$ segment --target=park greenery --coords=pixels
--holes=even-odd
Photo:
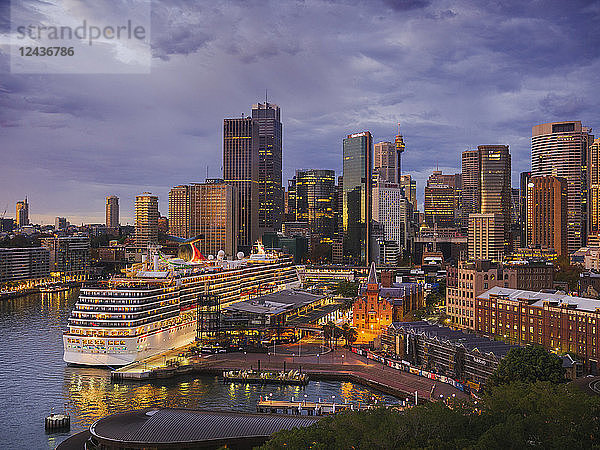
[[[358,282],[353,282],[344,280],[337,283],[335,287],[335,294],[347,298],[351,298],[353,299],[357,297],[359,284]]]
[[[555,281],[563,282],[567,282],[569,287],[569,291],[577,291],[579,287],[579,283],[580,275],[583,270],[581,266],[575,265],[571,265],[570,262],[569,256],[559,256],[555,264],[556,268],[554,276]]]
[[[330,321],[322,326],[324,336],[324,340],[330,348],[334,348],[338,346],[339,339],[343,337],[345,344],[346,348],[356,341],[358,336],[356,329],[352,328],[349,324],[345,323],[340,327]]]
[[[438,449],[486,449],[507,448],[511,449],[530,448],[541,449],[600,448],[600,397],[587,394],[575,385],[565,383],[558,357],[549,354],[538,346],[511,350],[479,398],[430,402],[404,411],[399,411],[393,408],[381,408],[358,412],[349,411],[324,418],[311,427],[278,432],[261,448],[266,450],[285,449],[411,449],[415,448]]]

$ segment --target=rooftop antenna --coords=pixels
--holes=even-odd
[[[209,167],[207,164],[206,169],[206,179],[208,179],[208,171]]]
[[[268,89],[265,89],[265,105],[268,105]]]

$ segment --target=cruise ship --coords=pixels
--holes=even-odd
[[[124,275],[105,280],[86,284],[81,288],[79,297],[68,319],[68,330],[63,333],[64,361],[70,364],[107,367],[123,366],[170,349],[186,345],[195,339],[197,332],[197,303],[200,295],[207,294],[217,296],[223,305],[246,299],[250,295],[265,289],[278,290],[298,282],[298,275],[291,256],[279,253],[266,253],[260,244],[257,252],[245,258],[241,252],[236,260],[226,260],[222,251],[214,258],[205,259],[192,243],[191,257],[185,259],[163,255],[157,247],[149,249],[142,262],[127,269]]]

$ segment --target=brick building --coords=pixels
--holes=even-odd
[[[485,291],[496,286],[537,291],[544,289],[549,289],[553,288],[554,272],[554,266],[550,263],[543,261],[517,261],[502,263],[486,260],[460,261],[457,267],[447,267],[446,312],[450,318],[452,325],[458,328],[469,329],[475,329],[475,299]]]
[[[495,287],[478,296],[475,303],[475,331],[485,335],[503,339],[507,342],[520,345],[537,344],[556,352],[571,352],[582,358],[587,369],[594,375],[598,373],[598,362],[600,355],[600,342],[597,338],[600,334],[600,300],[569,296],[564,294],[526,291],[501,287]]]
[[[353,306],[353,325],[359,333],[359,340],[369,340],[381,334],[393,322],[402,322],[407,313],[424,307],[424,298],[422,286],[416,283],[394,283],[392,272],[382,272],[381,283],[377,279],[375,266],[373,262],[366,283],[359,289],[359,296]]]

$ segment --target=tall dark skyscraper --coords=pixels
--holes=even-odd
[[[349,135],[343,141],[343,204],[344,256],[357,264],[368,265],[371,260],[369,252],[372,210],[371,189],[372,157],[372,149],[373,145],[371,133],[367,131]]]
[[[480,165],[479,154],[478,150],[467,150],[462,152],[462,219],[463,226],[467,226],[469,222],[469,214],[475,213],[479,213],[479,195],[478,193],[479,185]]]
[[[591,128],[583,126],[580,121],[566,121],[536,125],[532,128],[531,149],[531,158],[532,176],[539,176],[550,175],[565,178],[567,182],[568,198],[567,221],[568,252],[572,253],[586,244],[587,233],[588,193],[588,150],[594,139]]]
[[[310,228],[311,234],[321,237],[333,238],[335,230],[335,217],[334,210],[336,202],[335,179],[335,171],[323,169],[313,169],[309,170],[297,170],[294,179],[290,182],[290,186],[294,186],[293,195],[294,203],[291,205],[294,212],[294,221],[307,222]]]
[[[259,125],[254,119],[248,117],[224,119],[223,150],[223,176],[225,183],[233,185],[237,187],[239,198],[238,206],[239,210],[238,217],[238,249],[246,253],[250,252],[255,241],[259,237],[258,216],[259,181]]]
[[[481,214],[498,213],[502,215],[505,233],[505,251],[511,251],[510,235],[511,215],[511,157],[508,145],[482,145],[478,147],[480,166],[479,199],[480,210]]]
[[[271,231],[279,229],[282,219],[283,210],[282,163],[282,124],[280,118],[280,108],[274,104],[266,102],[252,105],[252,118],[258,126],[258,226],[261,231]]]

